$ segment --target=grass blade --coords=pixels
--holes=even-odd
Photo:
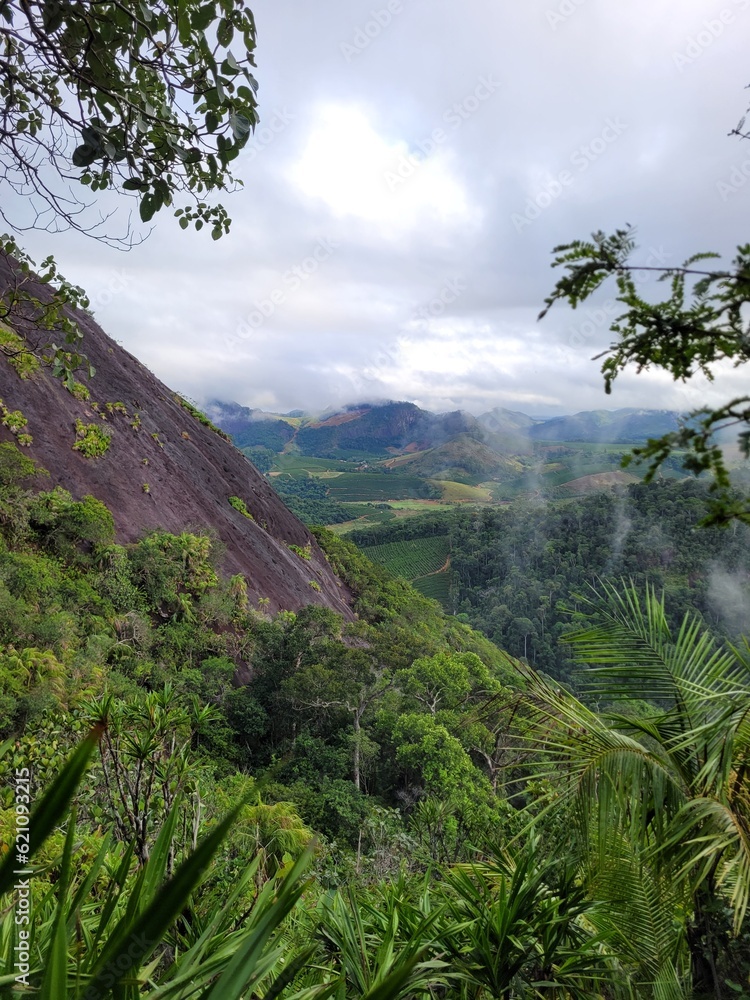
[[[91,732],[77,747],[47,790],[32,813],[29,822],[29,853],[25,856],[27,864],[54,829],[64,818],[67,808],[75,793],[93,752],[99,741],[103,727],[97,726]],[[15,871],[19,867],[15,851],[10,850],[0,866],[0,895],[12,890],[16,878]]]
[[[103,983],[119,983],[126,978],[131,978],[136,970],[147,960],[162,939],[166,931],[181,912],[227,834],[245,801],[235,807],[199,845],[196,850],[180,866],[173,877],[140,915],[123,917],[113,931],[102,951],[88,981],[88,987],[96,987]],[[132,965],[127,973],[118,972],[118,961],[127,955],[131,959]]]

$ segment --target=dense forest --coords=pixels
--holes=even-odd
[[[666,480],[632,485],[615,493],[603,491],[573,500],[532,503],[521,501],[499,508],[460,510],[352,532],[347,537],[362,546],[447,534],[450,550],[450,605],[460,620],[483,632],[501,647],[551,675],[571,681],[574,662],[569,648],[558,640],[574,625],[579,608],[578,595],[585,595],[603,579],[627,578],[642,587],[648,582],[664,593],[669,620],[676,625],[688,610],[697,614],[718,637],[734,640],[746,626],[746,585],[750,577],[750,528],[737,522],[727,529],[699,527],[708,512],[708,486],[696,480]]]
[[[40,830],[31,901],[35,913],[31,943],[18,922],[3,920],[0,955],[8,971],[20,947],[27,960],[30,995],[153,997],[215,996],[360,997],[682,996],[691,980],[714,988],[715,995],[739,995],[750,967],[745,939],[732,936],[745,906],[742,837],[691,811],[698,801],[726,809],[744,830],[745,806],[711,770],[722,753],[728,767],[744,766],[745,661],[716,649],[698,623],[675,635],[656,596],[606,587],[578,607],[579,657],[614,669],[642,652],[641,683],[611,685],[610,701],[626,690],[629,708],[616,724],[560,690],[324,529],[316,532],[334,571],[353,592],[357,619],[349,623],[323,606],[275,614],[249,605],[242,577],[220,579],[217,542],[206,534],[153,532],[130,546],[115,545],[113,515],[92,496],[76,501],[65,490],[29,491],[34,464],[11,444],[0,447],[0,665],[3,744],[0,890],[11,879],[21,799],[38,803],[32,818]],[[496,560],[515,550],[523,566],[549,566],[530,553],[529,532],[540,529],[539,511],[508,511],[456,519],[454,538],[476,536]],[[609,774],[601,748],[614,755],[639,753],[643,773],[632,771],[614,799],[588,798],[582,772]],[[620,501],[597,497],[557,513],[562,522],[601,510],[601,540]],[[673,519],[699,517],[701,498],[673,490]],[[144,925],[154,937],[113,974],[111,963]],[[700,831],[697,857],[669,845],[678,828]],[[690,778],[681,751],[697,726],[703,735]],[[618,796],[638,788],[645,813],[622,813]],[[606,841],[578,819],[606,808]],[[673,709],[657,707],[672,686],[688,699]],[[5,995],[27,995],[9,972],[0,982]],[[633,494],[645,517],[655,490]],[[468,542],[456,554],[457,566],[470,565]],[[680,745],[670,737],[685,706]],[[487,557],[474,564],[497,577]]]

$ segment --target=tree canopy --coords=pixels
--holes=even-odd
[[[555,301],[566,301],[574,308],[594,294],[609,278],[614,277],[623,311],[610,326],[616,340],[600,355],[606,394],[611,393],[614,380],[632,364],[638,372],[654,367],[667,371],[675,381],[685,382],[700,373],[713,382],[718,364],[728,361],[738,367],[750,360],[750,334],[746,306],[750,298],[750,244],[738,245],[736,256],[728,268],[707,269],[701,262],[719,257],[715,252],[699,252],[689,257],[681,267],[661,267],[633,262],[632,257],[637,248],[632,225],[608,234],[597,230],[589,240],[577,240],[555,247],[552,267],[565,269],[538,318],[543,319]],[[745,458],[750,457],[750,395],[733,398],[719,407],[702,407],[685,416],[679,430],[651,440],[624,458],[624,466],[635,458],[648,462],[647,481],[651,480],[665,461],[676,453],[682,453],[683,465],[692,474],[711,473],[714,500],[707,524],[722,524],[735,519],[750,522],[750,501],[733,498],[722,444],[728,430],[736,428],[739,453]],[[640,272],[656,272],[660,281],[668,283],[669,295],[660,301],[650,301],[638,291],[636,280]],[[744,116],[729,134],[747,139]]]
[[[72,227],[117,242],[130,242],[131,234],[114,239],[102,215],[92,221],[86,201],[72,189],[78,183],[94,192],[115,188],[138,198],[140,218],[146,223],[162,208],[172,205],[177,195],[186,195],[185,203],[175,210],[182,227],[210,225],[214,240],[228,230],[230,221],[222,205],[210,205],[205,199],[211,192],[229,190],[236,184],[229,170],[258,120],[256,101],[257,84],[251,72],[256,35],[254,17],[243,0],[119,0],[84,4],[73,0],[1,0],[0,13],[0,188],[5,190],[0,214],[12,229],[36,227],[52,231]],[[30,219],[10,219],[13,191],[18,209],[30,209]]]
[[[574,308],[594,294],[607,279],[614,276],[624,311],[610,326],[617,339],[603,354],[602,371],[608,395],[617,376],[632,364],[639,372],[652,367],[664,369],[677,381],[686,381],[699,373],[713,381],[717,364],[729,360],[737,367],[750,360],[750,330],[744,308],[750,299],[750,245],[740,246],[730,269],[707,270],[695,264],[719,256],[713,253],[697,253],[680,267],[656,268],[629,262],[636,248],[632,226],[609,235],[597,231],[589,241],[579,240],[554,248],[555,258],[552,266],[565,268],[539,317],[543,318],[556,301],[565,300]],[[625,458],[626,465],[635,457],[648,461],[647,481],[652,479],[663,462],[676,450],[684,450],[683,466],[692,473],[712,472],[714,499],[708,523],[722,523],[735,518],[750,522],[750,503],[730,498],[730,478],[718,434],[737,427],[739,452],[746,458],[750,455],[750,396],[739,396],[718,407],[702,407],[687,416],[680,429],[650,441]],[[641,271],[658,271],[661,280],[669,283],[669,296],[658,303],[646,300],[637,289],[636,274]]]

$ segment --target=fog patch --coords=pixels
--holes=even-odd
[[[621,561],[624,546],[633,527],[633,523],[627,512],[625,501],[621,497],[615,506],[611,552],[603,573],[605,577],[617,572],[618,565]]]
[[[709,569],[708,581],[709,585],[707,600],[712,613],[722,622],[729,632],[735,635],[750,633],[750,587],[747,574],[730,572],[720,565],[714,564]]]

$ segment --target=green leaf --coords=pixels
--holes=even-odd
[[[89,985],[97,989],[97,981],[101,978],[109,979],[115,972],[117,958],[125,951],[133,957],[133,945],[137,950],[133,967],[127,972],[120,973],[115,982],[120,983],[146,961],[173,922],[185,906],[227,834],[243,805],[244,800],[230,812],[198,846],[196,850],[180,866],[171,880],[160,890],[141,915],[133,916],[125,915],[110,936],[92,971]]]
[[[84,143],[76,148],[73,153],[72,160],[73,165],[77,167],[86,167],[92,164],[100,154],[99,149]]]
[[[241,69],[237,61],[231,51],[227,53],[227,54],[221,66],[222,72],[228,76],[236,75]]]
[[[214,3],[206,3],[193,12],[191,19],[191,25],[194,30],[201,31],[205,31],[211,24],[215,17],[215,8]]]
[[[49,0],[43,4],[42,11],[42,18],[44,29],[47,34],[51,34],[58,30],[63,22],[63,9],[61,4],[55,0]]]
[[[255,906],[263,906],[262,914],[253,927],[245,942],[240,946],[224,972],[208,991],[202,994],[201,1000],[233,1000],[242,995],[257,973],[261,959],[273,933],[297,902],[304,888],[301,877],[312,856],[312,849],[308,848],[295,863],[283,880],[279,888],[268,882]]]
[[[149,222],[153,217],[157,209],[157,204],[153,195],[147,194],[141,200],[139,209],[140,217],[143,222]]]
[[[220,45],[227,47],[231,42],[234,34],[234,30],[233,26],[229,20],[225,18],[222,18],[217,28],[217,39]]]
[[[80,132],[84,143],[98,149],[101,144],[102,138],[97,128],[92,128],[91,125],[85,125]],[[99,120],[92,120],[92,125],[97,124]]]
[[[233,114],[230,119],[231,126],[235,140],[239,143],[244,144],[251,133],[252,129],[252,123],[246,118],[239,114]]]
[[[65,914],[68,898],[71,870],[71,865],[76,826],[74,814],[70,819],[64,847],[57,887],[58,901],[54,921],[51,947],[45,957],[46,967],[39,994],[40,1000],[64,1000],[67,996],[67,956],[68,944]]]

